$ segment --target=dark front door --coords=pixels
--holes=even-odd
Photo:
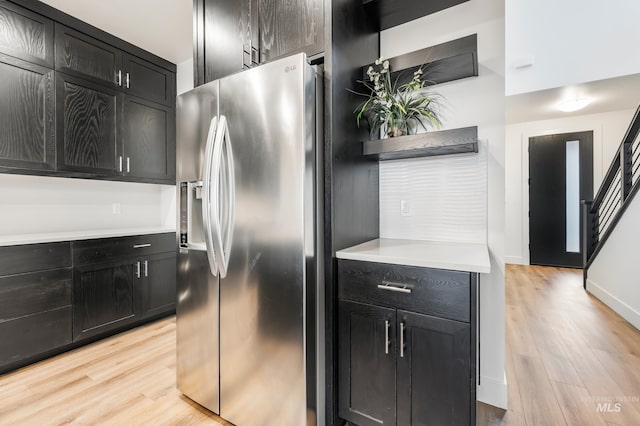
[[[582,268],[581,200],[591,200],[593,196],[593,131],[543,136],[529,138],[529,197],[530,261],[531,265],[544,265]]]

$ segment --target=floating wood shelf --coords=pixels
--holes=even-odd
[[[466,2],[467,0],[424,0],[420,1],[410,0],[363,0],[363,4],[368,8],[370,8],[379,26],[380,31],[411,21],[424,16],[432,14],[453,6]]]
[[[437,84],[478,75],[477,42],[477,34],[468,36],[402,55],[389,59],[392,81],[400,74],[399,84],[410,81],[413,77],[413,72],[423,65],[423,78],[433,84]],[[363,81],[368,79],[366,72],[371,64],[363,67]]]
[[[375,157],[379,160],[390,160],[432,156],[465,153],[477,153],[478,149],[477,126],[463,128],[429,132],[415,135],[411,135],[371,141],[363,142],[363,155]]]

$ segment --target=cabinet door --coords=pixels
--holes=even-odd
[[[140,267],[137,262],[129,260],[123,260],[114,262],[78,267],[74,269],[73,278],[74,283],[73,304],[73,327],[74,341],[96,335],[114,329],[132,322],[139,311],[137,305],[139,301],[136,294],[139,290],[140,272]]]
[[[36,64],[52,68],[54,64],[53,56],[54,50],[54,26],[53,21],[4,0],[0,0],[0,52]]]
[[[470,406],[471,384],[472,380],[470,363],[471,357],[471,335],[470,324],[402,311],[398,311],[398,326],[401,340],[404,344],[398,358],[397,367],[397,426],[438,425],[467,425],[471,423]]]
[[[126,95],[125,99],[123,131],[124,139],[125,175],[129,177],[160,181],[171,183],[175,183],[175,109]]]
[[[295,53],[304,52],[310,57],[324,51],[324,0],[258,0],[259,6],[260,59],[263,62]]]
[[[396,353],[396,317],[395,310],[339,300],[339,338],[338,347],[339,391],[339,417],[360,426],[377,425],[394,425],[396,414],[396,377],[395,373]]]
[[[176,303],[176,253],[172,252],[151,256],[143,260],[143,271],[145,279],[142,288],[142,316],[148,317],[165,313],[170,313],[175,311]]]
[[[119,174],[120,166],[121,145],[118,124],[118,112],[121,108],[122,96],[118,90],[57,72],[57,97],[56,101],[57,127],[57,161],[59,170],[75,171],[100,174],[109,176]]]
[[[38,169],[51,170],[55,168],[54,83],[54,71],[46,68],[23,61],[6,58],[6,61],[0,61],[0,126],[0,166],[25,169]]]
[[[243,48],[245,35],[248,27],[247,21],[250,16],[250,0],[200,0],[202,7],[197,9],[198,17],[198,36],[203,47],[197,55],[204,54],[204,61],[196,61],[203,68],[204,76],[203,81],[197,81],[201,84],[215,80],[242,70],[244,62],[244,53]]]
[[[124,71],[123,84],[124,89],[127,93],[152,101],[163,104],[168,106],[172,106],[175,100],[175,74],[172,72],[135,56],[125,54],[123,67]]]
[[[56,23],[55,28],[56,51],[55,60],[56,70],[84,78],[114,88],[122,84],[122,52],[114,47],[85,34]]]

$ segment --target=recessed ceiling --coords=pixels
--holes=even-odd
[[[597,81],[582,84],[551,89],[506,97],[506,123],[509,124],[591,114],[602,113],[627,109],[636,109],[640,104],[640,73],[627,76]],[[580,99],[587,98],[591,100],[590,104],[580,110],[570,113],[558,111],[557,107],[560,102],[570,99]]]
[[[174,63],[182,62],[192,57],[193,34],[192,29],[192,0],[49,0],[41,0],[45,3],[152,53]]]

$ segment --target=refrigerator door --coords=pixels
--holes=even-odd
[[[177,103],[177,173],[179,209],[179,243],[177,290],[178,294],[177,309],[177,387],[187,396],[212,411],[219,413],[219,279],[215,275],[217,271],[207,228],[215,214],[207,206],[207,182],[203,181],[213,171],[209,168],[213,149],[213,140],[217,131],[217,125],[213,125],[218,114],[219,86],[216,81],[193,90],[179,97]]]
[[[303,54],[266,64],[220,80],[220,120],[225,119],[230,137],[235,174],[235,223],[230,232],[233,245],[229,253],[227,275],[221,279],[220,356],[221,416],[238,426],[287,425],[315,425],[315,366],[312,348],[309,344],[307,329],[314,330],[309,318],[315,307],[305,303],[306,296],[314,301],[314,294],[308,294],[307,286],[315,286],[315,272],[309,273],[307,262],[315,257],[314,208],[315,150],[314,73]]]

